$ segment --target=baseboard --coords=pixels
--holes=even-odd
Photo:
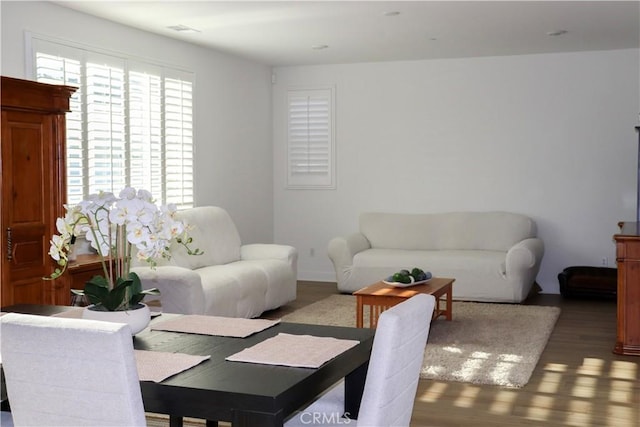
[[[312,281],[325,282],[331,282],[335,283],[336,281],[335,273],[331,273],[315,271],[298,271],[297,280]]]

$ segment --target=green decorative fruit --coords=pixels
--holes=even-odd
[[[405,283],[411,283],[411,278],[409,274],[405,274],[401,272],[400,272],[393,274],[392,278],[394,282]]]

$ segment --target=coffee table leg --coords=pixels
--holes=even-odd
[[[446,308],[445,315],[447,320],[450,321],[452,320],[452,288],[450,284],[445,294],[446,298]]]
[[[362,297],[358,296],[356,298],[356,327],[359,328],[363,328],[363,304]]]

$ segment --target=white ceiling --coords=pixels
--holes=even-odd
[[[273,66],[277,66],[487,56],[633,48],[640,48],[640,1],[241,1],[60,1],[56,3],[69,8],[151,32],[231,53]],[[166,27],[182,25],[201,31],[193,34],[175,32]],[[551,36],[547,33],[561,30],[568,32],[560,36]],[[316,45],[328,45],[326,49],[312,49]],[[392,16],[385,16],[389,12],[400,12]]]

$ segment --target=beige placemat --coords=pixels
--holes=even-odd
[[[329,337],[318,337],[307,335],[298,335],[279,333],[277,336],[270,338],[226,358],[226,360],[231,361],[278,365],[296,367],[316,368],[358,344],[358,340],[348,340]]]
[[[138,374],[140,381],[147,381],[160,382],[176,374],[191,368],[201,363],[206,360],[210,359],[209,355],[203,356],[191,355],[179,353],[175,353],[139,350],[134,350]]]
[[[271,327],[279,323],[281,320],[252,319],[197,315],[185,315],[177,318],[157,323],[151,326],[151,330],[158,330],[176,332],[182,332],[206,335],[223,336],[243,338]]]

